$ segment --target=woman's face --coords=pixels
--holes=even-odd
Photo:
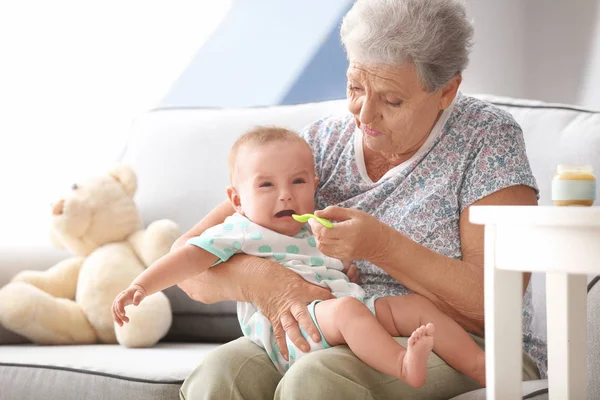
[[[447,86],[433,93],[426,92],[421,86],[414,67],[409,64],[400,67],[374,66],[351,62],[347,72],[348,85],[347,90],[350,112],[354,115],[357,126],[363,131],[363,143],[370,150],[403,158],[411,155],[418,150],[425,141],[443,109],[451,104],[460,83],[460,76],[455,77]]]

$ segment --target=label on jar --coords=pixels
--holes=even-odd
[[[562,180],[556,179],[552,181],[552,200],[595,200],[596,188],[596,180]]]

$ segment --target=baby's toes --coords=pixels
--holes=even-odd
[[[414,346],[416,342],[416,340],[414,336],[414,332],[409,338],[408,341],[408,345],[410,346]]]
[[[433,323],[428,323],[425,327],[426,333],[429,335],[433,335],[435,332],[435,327]]]

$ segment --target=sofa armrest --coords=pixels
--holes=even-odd
[[[33,244],[30,245],[24,244],[16,246],[6,246],[0,245],[0,287],[4,286],[19,272],[23,270],[45,270],[60,261],[70,256],[67,251],[54,248],[48,243],[47,245]]]

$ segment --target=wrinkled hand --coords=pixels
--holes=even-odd
[[[360,283],[360,276],[359,271],[356,265],[352,262],[343,262],[344,267],[343,272],[348,278],[350,282],[358,284]]]
[[[387,232],[389,227],[370,215],[358,210],[332,206],[315,212],[316,215],[336,222],[333,228],[326,228],[313,219],[308,220],[316,239],[318,249],[325,255],[343,260],[367,260],[373,262],[381,253],[385,249],[388,238]]]
[[[329,290],[309,283],[296,273],[278,265],[277,275],[268,280],[268,287],[255,287],[250,289],[252,293],[248,296],[271,322],[277,344],[283,357],[288,361],[288,352],[286,340],[286,334],[295,345],[304,352],[308,352],[310,348],[308,343],[301,334],[300,327],[317,343],[321,340],[320,334],[308,312],[307,305],[316,300],[325,300],[335,298]]]
[[[146,293],[144,288],[138,285],[131,285],[126,289],[119,294],[115,299],[112,306],[112,311],[113,319],[119,326],[123,326],[123,323],[129,322],[129,318],[126,316],[125,309],[126,306],[132,304],[135,306],[139,305],[142,300],[146,297]]]

